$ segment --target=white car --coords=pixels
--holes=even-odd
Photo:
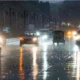
[[[51,33],[53,32],[48,29],[41,29],[35,33],[37,34],[35,35],[39,36],[39,41],[46,41],[50,39],[51,37]]]

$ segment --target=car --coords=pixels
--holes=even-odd
[[[64,35],[64,31],[59,30],[55,30],[54,32],[53,30],[53,43],[65,43]]]
[[[33,33],[27,33],[26,35],[22,36],[20,36],[20,46],[22,46],[24,44],[36,44],[34,45],[38,46],[38,37]]]
[[[40,41],[42,42],[43,41],[47,41],[51,39],[52,37],[52,31],[48,29],[41,29],[35,33],[37,34],[35,35],[38,35]]]

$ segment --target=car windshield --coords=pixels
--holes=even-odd
[[[62,31],[55,31],[52,33],[56,35],[59,34],[64,34],[64,32]]]
[[[0,0],[0,80],[80,80],[80,0]]]

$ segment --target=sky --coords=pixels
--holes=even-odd
[[[63,0],[38,0],[41,1],[49,1],[51,4],[51,2],[56,3],[54,2],[65,1]]]

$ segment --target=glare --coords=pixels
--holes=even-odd
[[[39,47],[34,46],[32,49],[33,52],[37,52],[38,48]]]
[[[33,39],[34,42],[38,40],[37,39],[36,37],[34,38]]]
[[[68,31],[67,34],[70,35],[73,33],[70,31]]]
[[[73,36],[75,36],[77,33],[77,31],[72,31]]]
[[[75,52],[79,50],[79,48],[76,44],[73,48],[74,53]]]
[[[74,37],[74,40],[79,40],[80,39],[80,35],[78,35]]]
[[[49,36],[45,35],[44,34],[43,39],[47,39],[48,37]]]
[[[57,46],[57,43],[54,43],[54,46]]]
[[[36,32],[36,35],[39,36],[40,36],[40,32]]]

